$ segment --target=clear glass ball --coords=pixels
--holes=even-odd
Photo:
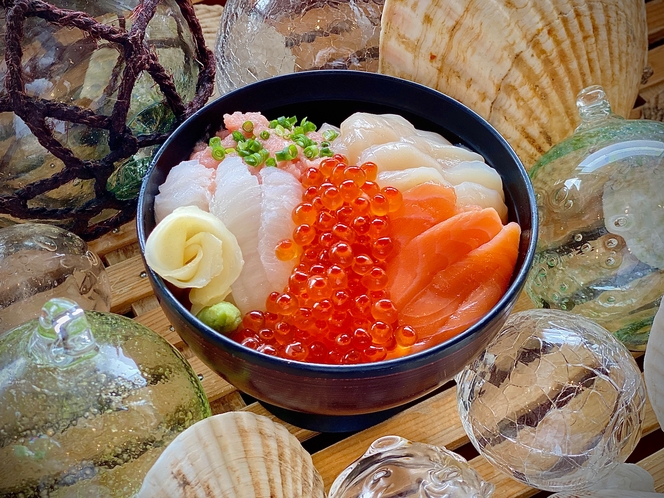
[[[215,49],[216,61],[216,81],[218,93],[223,94],[247,84],[273,76],[312,69],[349,69],[376,72],[378,67],[378,47],[383,0],[323,0],[314,2],[305,0],[268,0],[260,3],[247,0],[228,0],[223,11]]]
[[[5,332],[29,320],[39,316],[42,306],[51,298],[62,297],[74,300],[85,310],[109,311],[111,303],[111,286],[105,269],[98,256],[88,249],[86,242],[76,235],[56,226],[33,223],[25,223],[0,229],[0,281],[2,285],[0,291],[0,335]]]
[[[415,498],[491,498],[495,485],[484,481],[463,457],[444,448],[418,442],[412,442],[399,436],[389,435],[375,440],[364,454],[343,471],[335,480],[330,489],[329,498],[379,498],[385,496],[394,496]]]
[[[613,114],[602,87],[594,86],[582,90],[577,99],[581,123],[573,135],[550,149],[529,171],[536,197],[540,223],[537,250],[525,287],[527,294],[538,307],[564,310],[583,315],[614,333],[631,351],[645,350],[651,325],[664,289],[664,162],[664,123],[645,120],[627,120]]]
[[[512,314],[500,332],[481,355],[464,369],[457,379],[458,408],[464,428],[475,448],[499,470],[530,486],[551,491],[583,490],[611,472],[617,464],[624,462],[639,441],[645,406],[645,389],[640,372],[629,350],[604,328],[585,318],[557,310],[531,310]]]

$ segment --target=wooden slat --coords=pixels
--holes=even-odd
[[[658,42],[664,38],[664,0],[652,0],[646,3],[646,14],[648,30],[648,43],[651,44]]]
[[[655,490],[659,493],[664,493],[664,449],[660,449],[651,455],[638,462],[638,465],[648,471],[653,477],[655,481]]]
[[[131,303],[149,296],[153,294],[151,286],[145,274],[145,268],[142,260],[140,256],[135,256],[106,268],[112,291],[112,296],[111,311],[115,313],[122,314],[129,312],[131,309]]]
[[[101,256],[125,246],[136,242],[137,236],[135,222],[132,221],[95,240],[88,243],[90,250]]]
[[[327,490],[338,474],[355,459],[364,453],[371,442],[384,435],[397,435],[413,441],[417,441],[440,446],[444,446],[451,450],[456,449],[468,441],[460,421],[456,405],[456,391],[452,388],[436,395],[398,414],[386,421],[363,431],[318,452],[313,455],[314,464],[323,477]]]

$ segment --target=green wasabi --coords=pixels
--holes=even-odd
[[[212,306],[206,307],[199,311],[196,317],[208,326],[221,333],[227,334],[234,331],[240,325],[242,318],[240,310],[234,305],[228,302],[223,301]]]

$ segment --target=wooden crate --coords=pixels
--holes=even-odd
[[[455,391],[453,387],[441,391],[386,421],[363,431],[344,437],[322,435],[286,424],[287,428],[312,451],[314,462],[324,479],[327,488],[342,470],[365,451],[371,442],[381,436],[395,434],[412,440],[446,447],[467,457],[482,476],[496,485],[495,498],[512,498],[549,495],[526,486],[496,471],[482,456],[478,456],[464,432],[457,412]],[[91,249],[101,256],[107,268],[113,292],[112,311],[130,316],[162,335],[185,355],[201,379],[214,413],[236,410],[246,410],[274,418],[258,403],[247,404],[235,388],[213,372],[191,353],[164,316],[151,290],[139,252],[134,224],[131,223],[91,243]],[[631,117],[664,118],[664,113],[659,104],[660,96],[664,90],[664,0],[652,0],[646,3],[650,47],[649,58],[652,74],[643,85],[641,93]],[[653,474],[658,492],[664,492],[664,436],[648,403],[641,442],[629,460],[638,464]],[[216,23],[214,7],[204,6],[206,16],[213,15],[207,22]],[[522,297],[516,309],[530,308],[528,300]]]

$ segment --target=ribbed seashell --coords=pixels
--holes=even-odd
[[[322,478],[314,466],[310,455],[285,427],[265,417],[248,412],[229,412],[207,418],[186,429],[172,441],[147,474],[137,498],[151,498],[158,497],[181,498],[324,498],[324,486]]]
[[[647,29],[644,0],[385,0],[381,32],[379,72],[414,81],[436,89],[460,101],[489,121],[513,147],[528,169],[551,147],[570,135],[579,123],[575,99],[579,91],[595,83],[603,87],[615,112],[626,118],[635,103],[647,57]]]

